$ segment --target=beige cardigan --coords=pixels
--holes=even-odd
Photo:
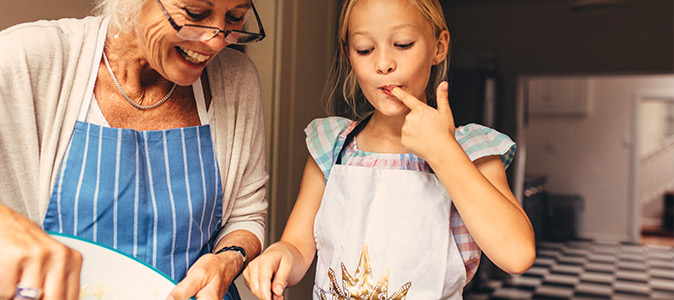
[[[100,27],[103,19],[99,17],[88,17],[84,19],[63,19],[55,21],[41,21],[17,25],[0,32],[0,173],[0,202],[40,224],[44,219],[58,170],[72,134],[93,65],[101,60],[94,55]],[[247,56],[235,50],[225,49],[207,66],[214,113],[210,121],[223,187],[223,218],[225,225],[221,236],[235,230],[244,229],[256,235],[264,246],[264,224],[267,206],[265,185],[268,179],[265,167],[263,121],[257,70]]]

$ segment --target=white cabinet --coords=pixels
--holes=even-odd
[[[528,79],[528,111],[530,115],[561,115],[580,116],[587,115],[591,111],[589,92],[589,79],[585,77],[533,77]]]

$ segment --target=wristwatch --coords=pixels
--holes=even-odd
[[[246,260],[246,253],[244,249],[244,248],[237,246],[226,246],[219,250],[214,253],[214,254],[218,254],[227,251],[235,251],[240,253],[243,259],[244,264]]]

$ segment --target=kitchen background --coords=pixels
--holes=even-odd
[[[450,79],[453,110],[458,123],[479,122],[509,134],[518,144],[518,155],[508,172],[512,188],[529,214],[542,249],[548,249],[550,244],[572,240],[620,245],[645,244],[672,247],[674,192],[674,5],[672,0],[442,0],[453,43],[453,70]],[[326,115],[321,102],[322,90],[335,50],[335,32],[340,0],[255,0],[268,36],[265,40],[244,49],[255,61],[260,73],[265,114],[270,205],[268,241],[277,241],[294,202],[306,156],[303,129],[310,120]],[[94,4],[84,0],[0,0],[0,30],[23,21],[87,16]],[[467,298],[485,291],[494,292],[490,280],[508,278],[490,265],[485,257],[479,274],[466,290]],[[308,275],[303,282],[285,293],[287,299],[309,299],[313,275]],[[674,285],[647,288],[651,296],[653,291],[674,295]],[[660,277],[649,277],[649,281],[674,278],[674,267]],[[558,294],[557,298],[573,298],[575,294]],[[513,299],[531,297],[519,292]],[[616,282],[610,282],[611,292],[616,291]],[[532,293],[541,290],[539,280]],[[239,289],[246,290],[240,279]],[[245,299],[253,299],[244,291]]]

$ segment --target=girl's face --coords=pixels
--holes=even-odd
[[[431,68],[435,61],[442,61],[447,52],[447,41],[438,40],[434,35],[431,24],[416,8],[404,0],[361,0],[353,7],[348,26],[348,57],[360,86],[368,100],[378,112],[388,116],[404,115],[410,110],[388,91],[397,86],[425,102],[425,91],[430,75]]]
[[[149,64],[150,68],[156,71],[168,80],[182,86],[189,85],[195,82],[200,76],[207,63],[211,61],[219,51],[223,49],[227,44],[222,33],[220,33],[208,41],[190,41],[180,38],[165,16],[156,0],[146,0],[143,5],[138,24],[135,30],[139,43],[139,59]],[[225,30],[241,30],[243,23],[242,18],[250,8],[250,0],[160,0],[167,12],[178,25],[192,24],[215,27]]]

